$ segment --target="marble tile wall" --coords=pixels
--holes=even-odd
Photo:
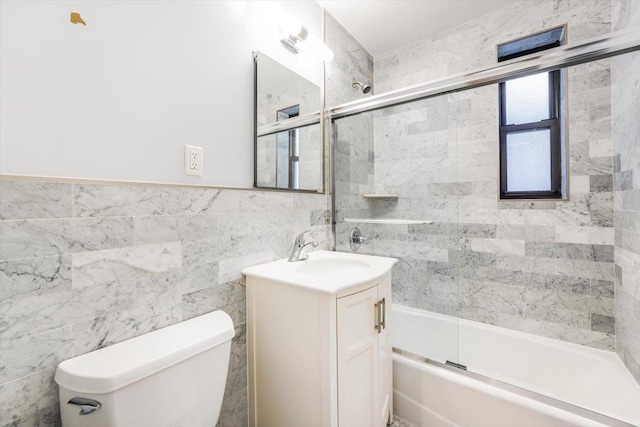
[[[615,247],[615,283],[616,351],[636,379],[640,382],[640,128],[637,121],[640,116],[640,53],[636,52],[617,57],[612,59],[612,134],[614,158],[614,171]],[[635,27],[640,30],[640,2],[627,0],[614,0],[612,10],[613,28],[619,30]]]
[[[362,248],[363,252],[394,256],[401,260],[394,270],[393,301],[412,306],[613,351],[615,345],[613,177],[611,133],[611,85],[609,60],[577,66],[567,71],[568,186],[571,198],[565,201],[498,201],[498,89],[496,85],[469,90],[369,113],[374,125],[374,178],[369,190],[400,195],[397,201],[362,202],[341,215],[435,220],[430,226],[377,226],[361,224],[360,229],[373,240]],[[496,44],[566,23],[569,43],[611,31],[611,1],[535,0],[523,1],[399,49],[374,57],[375,86],[379,93],[496,63]],[[337,121],[338,140],[355,140],[358,135],[349,135],[348,118]],[[349,227],[339,223],[338,246],[344,248]],[[356,179],[344,184],[345,199],[353,196]],[[347,203],[338,192],[340,203]]]
[[[245,313],[245,293],[241,272],[244,267],[288,256],[295,235],[310,227],[324,248],[327,226],[326,197],[322,195],[225,189],[211,189],[150,186],[100,185],[34,182],[16,182],[1,180],[0,185],[0,403],[0,426],[59,425],[58,392],[52,377],[59,362],[220,308],[230,314],[236,326],[226,391],[219,425],[237,427],[247,424]]]
[[[365,81],[369,83],[373,83],[373,57],[329,13],[325,11],[325,44],[333,51],[335,56],[333,60],[325,63],[325,104],[330,107],[368,97],[377,92],[375,87],[369,94],[363,94],[357,89],[352,87],[353,80]]]
[[[375,84],[378,93],[400,88],[490,65],[496,63],[496,45],[514,39],[561,25],[568,24],[568,42],[574,42],[611,31],[610,9],[612,0],[524,0],[519,2],[402,47],[378,55],[374,58]]]
[[[339,241],[336,247],[340,250],[348,249],[346,238],[348,234],[348,227],[342,222],[345,212],[350,213],[367,207],[367,202],[361,195],[369,192],[373,186],[374,169],[373,118],[369,115],[360,115],[336,122],[335,159],[336,202],[337,234]],[[329,14],[325,12],[325,31],[326,43],[335,53],[334,61],[325,64],[326,105],[330,107],[371,96],[376,92],[375,86],[369,94],[363,94],[352,86],[353,80],[369,83],[373,83],[373,57]]]

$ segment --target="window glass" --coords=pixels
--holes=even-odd
[[[289,188],[289,148],[290,142],[289,131],[277,133],[276,140],[276,188]]]
[[[298,189],[298,168],[296,164],[298,160],[298,130],[294,129],[278,133],[276,139],[276,188],[289,188]],[[280,121],[299,116],[299,105],[295,105],[291,107],[277,111],[277,121]]]
[[[507,191],[511,192],[518,191],[551,191],[550,132],[549,128],[530,131],[508,133],[506,140],[507,157],[508,161],[507,168],[507,174],[508,180]]]
[[[563,85],[563,79],[560,70],[539,73],[499,83],[500,99],[500,199],[561,199],[566,186],[563,175],[564,171],[563,161],[566,157],[565,148],[563,144],[563,108],[561,104]],[[537,53],[564,44],[565,27],[558,27],[543,32],[501,44],[498,48],[498,61],[507,61],[526,55]]]
[[[564,36],[564,27],[560,27],[548,31],[510,42],[498,46],[498,61],[504,61],[520,56],[559,46],[563,44]]]
[[[506,125],[516,124],[529,123],[549,119],[549,73],[541,73],[512,80],[506,82]]]

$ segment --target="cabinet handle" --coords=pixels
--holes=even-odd
[[[381,302],[379,301],[374,304],[375,316],[375,323],[374,327],[377,332],[380,333],[381,331],[380,314]]]
[[[382,314],[381,319],[381,327],[382,329],[386,329],[386,301],[384,297],[381,301],[381,308]]]

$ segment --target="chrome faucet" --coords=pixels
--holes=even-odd
[[[295,262],[305,260],[309,257],[306,251],[309,246],[315,247],[319,246],[311,234],[311,230],[307,230],[296,237],[293,250],[290,257],[288,261],[291,262]]]

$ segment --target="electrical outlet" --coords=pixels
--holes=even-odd
[[[186,175],[203,176],[203,148],[195,146],[185,145],[184,148],[184,170]]]

